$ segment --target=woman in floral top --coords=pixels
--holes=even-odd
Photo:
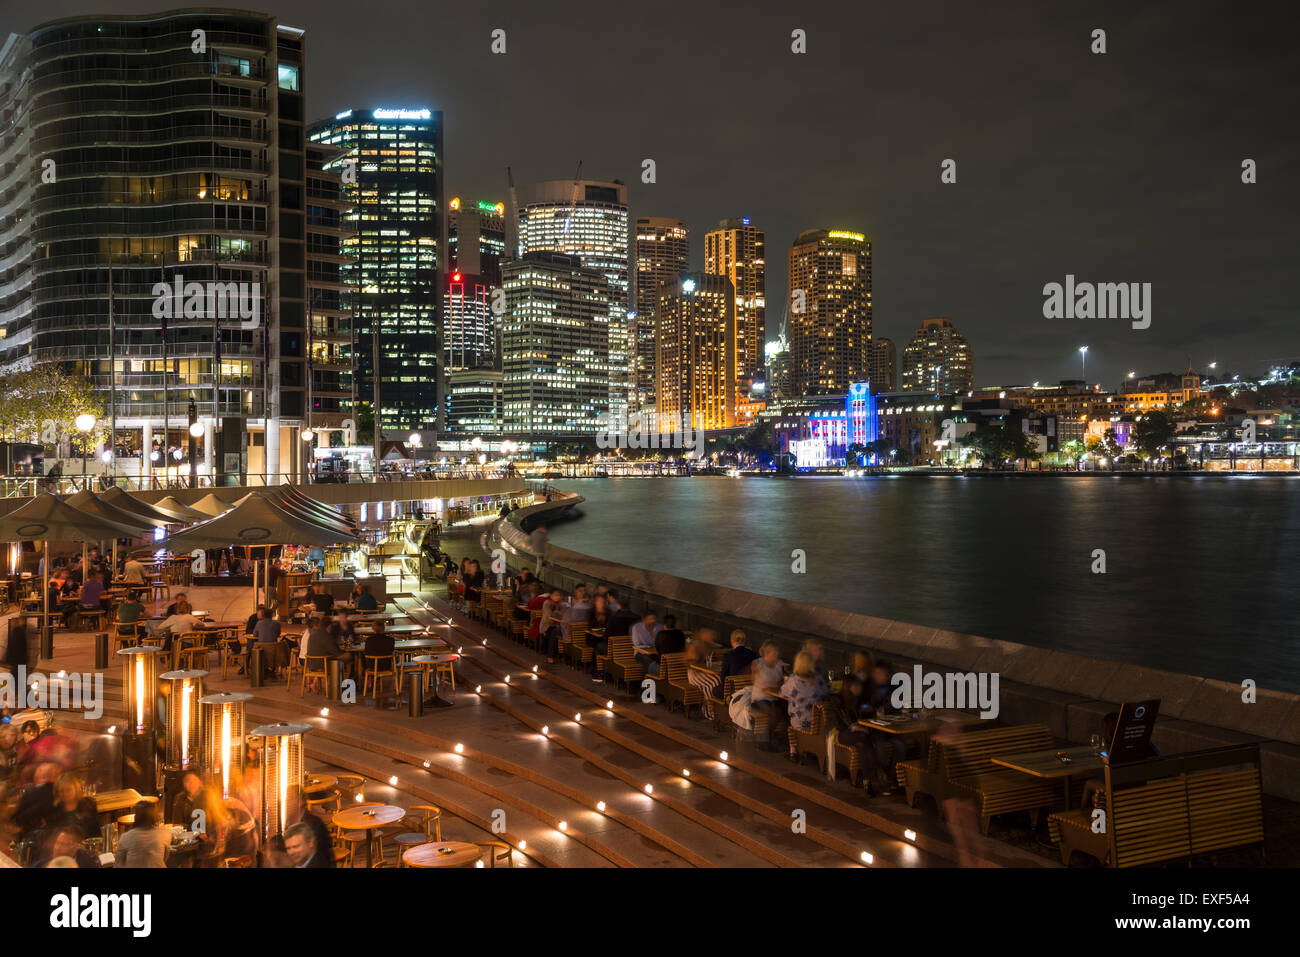
[[[781,693],[788,701],[788,712],[792,728],[803,731],[811,731],[813,720],[813,705],[829,699],[829,689],[826,680],[816,668],[812,655],[802,650],[795,656],[792,675],[786,679],[781,688]],[[790,758],[797,761],[797,753],[792,743],[790,747]]]

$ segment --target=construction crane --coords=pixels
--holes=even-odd
[[[567,238],[570,228],[573,214],[578,203],[581,186],[582,161],[579,160],[575,174],[568,213],[566,219],[563,233]]]

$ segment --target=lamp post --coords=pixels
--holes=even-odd
[[[197,488],[197,438],[204,430],[197,420],[197,410],[195,402],[192,397],[188,404],[188,450],[190,470],[190,488]]]
[[[311,429],[310,426],[301,433],[302,440],[306,443],[305,448],[305,456],[306,460],[301,471],[303,481],[309,482],[310,478],[311,470],[314,460],[313,452],[315,447],[314,442],[316,438],[316,432]]]
[[[82,449],[83,468],[82,471],[83,478],[87,473],[87,469],[86,465],[87,457],[87,450],[86,446],[89,441],[90,434],[92,433],[97,423],[97,419],[93,414],[87,413],[82,413],[75,418],[74,423],[79,432],[83,432]]]

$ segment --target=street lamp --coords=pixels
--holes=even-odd
[[[1079,348],[1079,352],[1081,356],[1082,377],[1086,388],[1086,354],[1089,347],[1085,345]]]
[[[86,465],[87,455],[86,445],[89,440],[90,433],[93,431],[97,423],[97,418],[93,414],[87,413],[82,413],[75,418],[74,424],[77,429],[83,433],[83,468],[82,473],[84,477],[87,473]]]

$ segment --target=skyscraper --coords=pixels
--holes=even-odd
[[[305,247],[315,188],[330,193],[329,184],[313,183],[302,131],[305,34],[264,14],[197,9],[159,14],[62,19],[9,38],[0,54],[0,161],[6,194],[0,214],[0,364],[9,369],[56,363],[84,375],[102,397],[115,448],[114,471],[148,477],[156,467],[175,465],[188,443],[190,403],[202,432],[203,471],[265,474],[272,481],[304,472],[302,431],[308,415],[308,298],[332,282],[328,270],[316,271],[326,253]],[[340,399],[347,370],[337,367],[340,387],[328,400]],[[192,47],[199,34],[207,39],[202,55]],[[334,407],[336,425],[347,409]]]
[[[685,273],[676,281],[661,282],[657,308],[656,405],[659,431],[675,431],[683,425],[705,430],[729,428],[735,425],[736,379],[734,372],[735,293],[727,277],[700,273]]]
[[[841,395],[848,393],[850,384],[868,379],[872,329],[871,290],[871,242],[863,234],[844,230],[813,230],[802,233],[789,251],[789,300],[790,388],[795,396],[824,394]]]
[[[501,287],[501,262],[505,252],[504,204],[485,201],[470,203],[454,197],[448,204],[448,241],[447,286],[443,300],[444,316],[443,336],[444,362],[448,370],[476,368],[500,370],[500,322],[492,310],[492,291]]]
[[[738,396],[747,395],[756,380],[765,380],[766,305],[765,300],[765,233],[752,224],[749,217],[725,219],[705,236],[705,272],[727,277],[735,289],[736,341],[734,349]]]
[[[904,350],[901,388],[905,391],[920,391],[963,394],[973,388],[973,355],[965,338],[954,327],[950,319],[944,317],[926,318]]]
[[[605,272],[582,265],[578,257],[543,251],[529,253],[502,266],[507,307],[503,332],[503,432],[539,444],[587,439],[608,424],[610,391],[607,376],[612,287]]]
[[[444,259],[440,246],[443,229],[443,114],[423,108],[349,109],[311,126],[310,141],[338,147],[344,151],[327,166],[340,172],[351,201],[357,232],[347,249],[356,258],[343,273],[357,287],[355,327],[358,401],[374,400],[375,360],[378,356],[380,426],[403,433],[437,427],[439,416],[440,313]]]
[[[626,186],[619,181],[607,182],[576,179],[540,182],[512,189],[507,227],[514,254],[521,258],[533,252],[549,251],[576,257],[579,265],[602,272],[610,288],[608,320],[605,330],[608,340],[601,367],[589,369],[589,375],[603,377],[607,385],[607,413],[625,422],[632,388],[631,345],[629,338],[629,216]]]
[[[870,371],[870,386],[873,393],[895,391],[897,376],[897,350],[894,342],[890,339],[882,337],[873,337]]]
[[[634,360],[635,386],[633,405],[636,410],[653,410],[655,406],[656,307],[660,283],[674,283],[689,267],[689,228],[684,221],[661,217],[637,217],[635,225],[635,314],[629,334],[636,345]]]

